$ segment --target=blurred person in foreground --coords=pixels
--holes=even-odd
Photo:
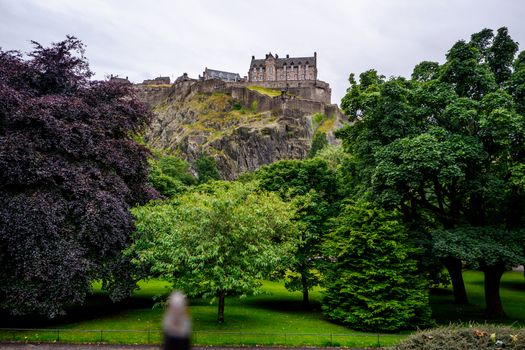
[[[177,291],[172,293],[169,299],[168,306],[163,322],[164,340],[163,350],[190,350],[191,321],[189,315],[186,297],[183,293]]]

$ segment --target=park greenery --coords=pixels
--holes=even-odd
[[[413,325],[424,327],[431,325],[431,312],[429,304],[427,282],[418,270],[416,261],[417,249],[410,243],[399,213],[374,207],[368,203],[357,203],[345,206],[333,224],[334,228],[328,235],[324,247],[324,254],[334,260],[325,267],[325,298],[323,302],[323,308],[327,317],[357,330],[372,331],[390,331],[409,328]]]
[[[218,324],[229,323],[225,305],[227,297],[257,298],[264,284],[281,284],[290,292],[300,292],[302,312],[322,309],[324,321],[361,331],[389,332],[426,327],[450,318],[442,314],[484,304],[484,315],[477,306],[475,319],[505,320],[501,289],[502,275],[512,267],[525,263],[525,55],[503,27],[495,33],[488,28],[452,45],[443,64],[425,61],[415,66],[411,77],[385,77],[373,69],[349,77],[350,86],[340,105],[353,122],[336,132],[343,146],[329,146],[324,132],[315,136],[307,160],[282,160],[228,182],[221,180],[214,158],[202,152],[193,165],[164,150],[149,150],[138,140],[149,115],[127,86],[111,82],[92,82],[81,42],[71,37],[46,49],[36,44],[28,59],[15,52],[0,52],[0,229],[0,307],[13,315],[40,314],[52,318],[83,302],[96,280],[114,301],[128,297],[140,279],[159,279],[194,298],[217,302]],[[430,290],[451,282],[455,308],[431,309]],[[480,303],[476,285],[466,282],[464,268],[482,271],[484,303]],[[510,306],[511,319],[524,306]]]
[[[230,295],[244,295],[258,291],[261,285],[261,280],[267,278],[275,268],[287,259],[294,236],[295,227],[291,221],[294,211],[292,207],[281,200],[276,194],[262,191],[255,191],[254,185],[235,182],[215,182],[198,187],[168,202],[153,202],[146,206],[135,208],[133,212],[137,221],[137,227],[129,253],[137,267],[147,266],[150,275],[172,281],[175,288],[185,291],[191,297],[209,297],[218,299],[218,322],[224,322],[225,296]]]
[[[459,41],[448,51],[444,65],[426,61],[416,66],[411,80],[399,77],[386,79],[373,69],[361,74],[359,83],[350,75],[351,86],[342,101],[342,107],[347,114],[355,117],[356,123],[338,132],[346,149],[353,157],[353,170],[356,193],[388,209],[399,210],[412,233],[413,240],[427,241],[427,257],[437,256],[448,271],[453,285],[456,303],[468,303],[461,271],[464,261],[485,272],[486,317],[491,318],[503,317],[504,313],[498,291],[501,274],[511,266],[525,261],[524,247],[525,195],[523,184],[523,171],[525,156],[525,118],[522,112],[523,96],[518,92],[515,75],[521,76],[523,53],[514,59],[518,46],[509,36],[506,28],[500,28],[495,36],[490,29],[473,34],[469,42]],[[491,247],[487,252],[484,236],[490,232]],[[462,249],[467,243],[472,250],[468,257]],[[455,235],[460,242],[453,245],[449,235]],[[481,257],[473,251],[481,251],[489,256]]]
[[[323,295],[321,289],[314,289],[311,294],[311,308],[303,309],[301,292],[288,292],[281,281],[263,281],[262,294],[240,298],[232,296],[226,298],[227,316],[222,324],[217,324],[217,306],[201,299],[191,299],[190,304],[194,333],[191,341],[195,346],[256,345],[317,346],[341,346],[355,348],[394,345],[407,338],[413,332],[385,333],[359,332],[326,320],[322,315],[320,305]],[[159,343],[163,337],[159,327],[164,311],[162,307],[152,307],[157,299],[163,300],[170,292],[172,283],[155,279],[138,282],[139,287],[128,300],[115,304],[111,302],[99,283],[94,283],[92,295],[88,297],[86,306],[69,309],[68,316],[35,323],[35,317],[20,319],[0,318],[0,326],[41,328],[44,324],[46,329],[18,331],[14,333],[0,329],[0,340],[5,341],[17,340],[21,341],[56,342],[58,333],[60,342],[100,342],[102,329],[102,341],[107,343],[146,344]],[[468,319],[480,324],[485,323],[482,316],[483,304],[483,273],[475,271],[468,271],[463,274],[471,305],[454,305],[450,288],[431,289],[430,300],[434,318],[440,327]],[[515,328],[525,326],[523,275],[518,272],[506,272],[503,277],[501,291],[509,318],[503,325]],[[455,344],[459,338],[454,336],[449,344]],[[471,323],[466,323],[463,327],[470,327]]]

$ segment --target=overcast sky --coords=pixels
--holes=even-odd
[[[386,76],[396,75],[409,76],[414,65],[424,60],[443,62],[447,51],[458,39],[469,39],[470,35],[484,28],[496,29],[506,25],[514,40],[525,44],[525,0],[269,0],[262,1],[235,0],[0,0],[0,47],[5,50],[16,49],[26,51],[30,49],[30,39],[45,45],[64,39],[67,34],[75,35],[86,44],[89,62],[98,79],[110,74],[117,74],[136,82],[162,75],[175,78],[185,72],[195,78],[207,67],[247,75],[251,56],[262,59],[267,52],[293,56],[312,56],[315,50],[318,55],[318,78],[332,85],[332,102],[339,103],[348,85],[348,75],[374,68]]]

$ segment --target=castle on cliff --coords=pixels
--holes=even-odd
[[[326,104],[331,104],[331,89],[328,83],[317,79],[317,53],[309,57],[295,57],[274,55],[271,53],[266,54],[264,59],[257,59],[253,55],[251,60],[248,75],[241,78],[240,74],[232,72],[206,68],[203,73],[198,79],[189,78],[186,73],[176,79],[175,84],[191,81],[211,82],[215,81],[223,83],[230,87],[243,87],[247,88],[254,85],[270,89],[281,90],[284,96],[298,97],[304,100],[317,101]],[[141,84],[144,88],[169,84],[169,78],[165,77],[159,77],[152,80],[146,80]]]

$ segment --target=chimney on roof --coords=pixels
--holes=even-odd
[[[276,60],[278,58],[278,54],[276,54],[275,56]]]
[[[289,54],[288,55],[287,53],[286,58],[289,58]]]
[[[255,58],[253,54],[252,56],[252,60],[256,59]]]
[[[317,56],[317,53],[315,51],[314,53],[314,58],[318,57]]]

